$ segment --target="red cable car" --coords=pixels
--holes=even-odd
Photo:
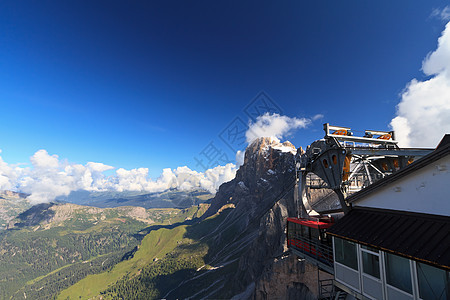
[[[333,265],[333,257],[331,237],[327,237],[326,230],[334,224],[334,219],[330,217],[310,218],[287,218],[287,239],[288,247],[302,253],[331,266]]]

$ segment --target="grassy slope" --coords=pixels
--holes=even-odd
[[[118,239],[120,235],[129,235],[130,238],[121,239],[121,244],[125,246],[126,239],[130,240],[133,233],[145,227],[147,225],[129,218],[124,218],[125,222],[115,219],[105,220],[101,223],[85,229],[86,230],[73,230],[77,233],[59,226],[44,230],[35,230],[36,228],[25,228],[20,230],[5,232],[5,236],[2,245],[9,248],[2,249],[0,253],[13,251],[11,258],[7,257],[1,257],[0,266],[0,290],[1,298],[13,294],[17,295],[17,290],[29,286],[35,285],[42,281],[47,277],[66,268],[70,267],[74,263],[85,261],[90,261],[106,254],[110,251],[127,251],[126,248],[115,249],[108,245],[109,250],[104,247],[97,247],[94,253],[99,253],[91,257],[81,251],[80,245],[74,244],[82,241],[71,238],[77,236],[86,241],[90,236],[93,242],[105,237]],[[76,229],[87,225],[83,222],[76,222]],[[52,263],[53,267],[46,266],[53,257],[59,257]],[[81,255],[72,257],[70,253],[78,253]],[[108,230],[112,227],[115,227],[114,231]],[[95,237],[90,235],[95,232]],[[105,222],[109,226],[104,226]],[[73,248],[73,246],[78,246],[78,248]],[[19,255],[18,259],[14,259]]]
[[[151,231],[143,240],[138,250],[132,259],[125,261],[119,263],[110,271],[94,275],[90,275],[76,284],[65,290],[58,297],[58,299],[86,299],[97,298],[101,292],[106,290],[109,286],[112,287],[122,284],[128,284],[138,292],[139,287],[133,285],[131,279],[135,279],[140,282],[146,282],[150,281],[154,285],[155,293],[159,293],[159,296],[165,296],[167,286],[175,286],[184,279],[178,271],[188,271],[192,272],[193,267],[197,268],[202,267],[202,272],[206,272],[211,266],[204,266],[203,257],[207,255],[209,246],[207,242],[199,241],[224,219],[227,213],[225,212],[193,225],[182,225],[169,229],[163,228],[155,231]],[[157,271],[157,274],[145,275],[147,273],[155,273],[148,270],[161,268],[161,265],[168,264],[173,264],[174,257],[178,261],[189,261],[193,263],[183,269],[178,268],[168,272],[161,271]],[[109,293],[102,296],[102,299],[112,299],[117,296],[113,293]],[[193,215],[195,216],[203,214],[207,207],[202,207]],[[154,262],[154,258],[158,258],[158,263]],[[161,283],[161,277],[166,281]]]
[[[186,230],[186,226],[179,226],[173,229],[167,229],[163,228],[155,231],[151,231],[143,240],[138,250],[132,259],[118,263],[112,270],[107,272],[88,276],[76,284],[65,290],[59,295],[58,299],[84,299],[88,299],[97,295],[111,284],[118,280],[126,274],[132,276],[136,274],[146,265],[152,262],[155,258],[162,257],[174,249],[177,245],[177,241],[181,240]]]
[[[41,226],[26,227],[20,230],[8,232],[7,240],[15,239],[20,243],[32,242],[37,238],[42,238],[48,241],[41,245],[49,249],[55,247],[61,239],[65,239],[69,236],[85,236],[91,234],[100,234],[105,231],[108,232],[112,228],[123,228],[127,234],[132,234],[144,230],[149,225],[144,222],[125,216],[123,211],[128,208],[109,209],[98,211],[91,213],[87,207],[77,206],[72,216],[68,219],[60,223],[54,224],[48,224],[46,229]],[[162,226],[184,221],[200,215],[207,209],[207,205],[199,205],[184,210],[174,209],[151,209],[147,210],[150,220],[154,220],[150,227],[155,226]],[[12,277],[5,274],[6,278],[0,277],[0,284],[8,284],[8,290],[14,291],[22,287],[21,291],[26,287],[33,288],[45,285],[47,278],[62,270],[72,267],[73,263],[67,262],[53,268],[45,273],[35,274],[24,272],[24,276],[20,279],[16,276]],[[124,264],[128,267],[139,269],[140,265],[144,265],[155,256],[159,257],[174,247],[168,240],[173,237],[166,237],[168,229],[163,229],[153,233],[148,237],[143,240],[144,249],[152,249],[155,247],[148,247],[146,243],[157,238],[158,243],[158,251],[154,252],[140,252],[135,255],[136,258],[142,258],[143,260],[132,265]],[[99,258],[105,254],[84,258],[89,261]],[[17,261],[13,264],[21,263],[20,268],[25,270],[27,267],[24,262]],[[181,228],[174,231],[173,242],[177,240],[177,233]],[[8,277],[14,278],[14,282],[8,282]],[[2,265],[2,260],[0,256],[0,270]],[[124,261],[125,264],[130,261]],[[181,230],[179,235],[182,236]]]

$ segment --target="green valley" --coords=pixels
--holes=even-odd
[[[229,211],[225,211],[215,215],[203,221],[187,225],[167,226],[149,232],[142,241],[133,257],[116,265],[112,269],[100,274],[90,275],[64,291],[59,295],[57,299],[158,299],[169,293],[171,288],[176,287],[188,278],[192,278],[207,273],[212,267],[205,264],[205,260],[211,253],[212,236],[206,236],[210,231],[224,220]]]
[[[51,299],[56,297],[60,291],[93,274],[109,271],[115,266],[132,265],[137,268],[141,268],[148,263],[147,257],[162,257],[176,245],[178,237],[183,235],[183,227],[178,227],[172,232],[178,232],[173,239],[163,239],[169,229],[156,229],[162,226],[174,227],[173,224],[189,221],[199,216],[207,209],[208,205],[203,204],[185,209],[146,209],[139,207],[118,207],[105,209],[68,204],[39,204],[22,213],[10,222],[9,230],[0,231],[0,299]],[[149,248],[148,243],[158,238],[157,247]],[[150,249],[151,253],[143,253],[140,249]],[[141,262],[135,263],[136,258]]]

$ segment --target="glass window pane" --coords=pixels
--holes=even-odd
[[[386,253],[386,275],[387,283],[408,293],[412,294],[412,286],[411,279],[410,264],[408,259],[392,254]]]
[[[336,262],[338,262],[351,268],[355,270],[358,270],[357,256],[356,248],[356,244],[339,238],[334,238],[335,244],[336,258]]]
[[[305,226],[301,226],[302,236],[305,238],[309,239],[309,227]]]
[[[375,255],[362,251],[363,271],[365,273],[380,279],[380,277],[379,256]]]
[[[370,250],[370,251],[378,253],[379,252],[378,249],[368,246],[364,245],[362,245],[360,246],[364,249]]]
[[[419,294],[422,299],[440,299],[444,300],[449,299],[450,295],[449,290],[450,286],[449,273],[444,270],[433,267],[425,264],[417,263],[417,269],[419,288]]]

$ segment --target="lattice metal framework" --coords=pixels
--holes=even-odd
[[[299,184],[298,203],[301,208],[299,212],[299,217],[305,217],[319,214],[312,209],[307,189],[329,188],[337,194],[343,213],[347,212],[349,208],[345,199],[351,194],[360,190],[380,179],[395,172],[411,163],[415,160],[433,151],[433,149],[399,148],[393,131],[384,131],[364,130],[364,136],[355,136],[351,128],[324,124],[325,137],[311,144],[304,153],[297,153],[296,160],[297,177]]]

